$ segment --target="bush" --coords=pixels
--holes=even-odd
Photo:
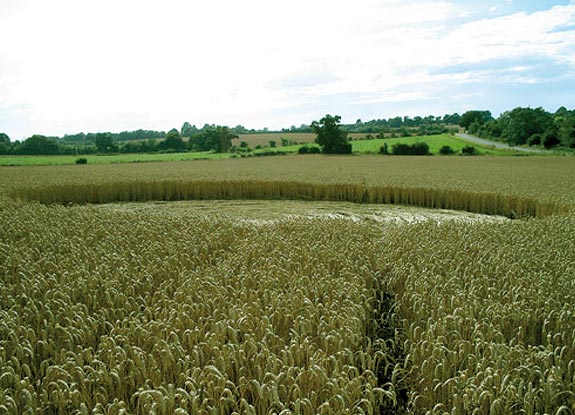
[[[527,143],[529,146],[538,145],[540,145],[542,140],[541,134],[537,134],[537,133],[532,135],[528,138]]]
[[[415,155],[429,155],[430,153],[429,146],[427,143],[423,142],[418,142],[420,143],[416,143],[412,146]]]
[[[340,143],[336,146],[333,146],[329,152],[332,154],[351,154],[352,152],[352,147],[351,143]]]
[[[286,155],[286,153],[279,151],[271,149],[265,149],[265,150],[254,153],[252,154],[256,157],[267,156],[281,156]]]
[[[386,155],[389,154],[389,147],[387,143],[384,143],[384,145],[380,147],[380,154]]]
[[[478,153],[477,149],[473,146],[464,146],[466,147],[462,148],[461,153],[464,155],[477,155]]]
[[[429,149],[429,145],[424,142],[420,142],[412,145],[397,143],[392,146],[392,155],[430,155]]]
[[[318,154],[322,151],[321,150],[319,147],[315,146],[309,146],[305,145],[307,146],[303,146],[298,149],[298,154]]]
[[[560,144],[560,140],[557,136],[556,132],[552,130],[548,130],[546,131],[545,131],[542,137],[542,143],[544,147],[544,148],[549,149],[556,146]]]
[[[450,155],[455,153],[455,152],[450,146],[446,145],[443,145],[439,150],[439,154],[446,155]]]
[[[392,154],[395,155],[406,155],[411,154],[411,146],[406,144],[397,143],[392,145]]]
[[[77,160],[76,158],[75,164],[82,165],[89,163],[87,162],[89,161],[85,158],[78,158]]]

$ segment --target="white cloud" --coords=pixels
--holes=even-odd
[[[0,44],[0,112],[12,107],[25,112],[38,132],[60,134],[73,131],[119,128],[171,128],[187,120],[197,123],[209,122],[240,123],[257,127],[280,127],[270,114],[292,109],[327,96],[355,96],[351,101],[389,102],[425,99],[444,82],[466,82],[471,74],[432,75],[435,70],[444,66],[475,63],[488,65],[494,59],[536,57],[575,66],[575,30],[555,31],[575,21],[575,5],[557,7],[533,14],[521,13],[495,18],[486,18],[454,27],[452,19],[476,15],[472,9],[463,10],[446,1],[364,0],[352,3],[341,0],[273,2],[261,0],[232,1],[218,0],[193,2],[181,0],[101,0],[97,2],[74,0],[4,0],[0,5],[0,38],[11,40]],[[516,75],[524,79],[534,79],[526,70]]]
[[[450,52],[443,55],[446,62],[474,62],[487,61],[492,59],[513,58],[524,56],[538,56],[550,58],[556,61],[565,61],[572,57],[575,43],[575,30],[557,32],[556,29],[571,24],[575,19],[575,6],[558,6],[546,11],[531,14],[521,13],[490,19],[485,19],[469,23],[451,32],[449,36],[442,40],[443,46],[449,46]]]

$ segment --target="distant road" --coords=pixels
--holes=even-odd
[[[496,148],[507,149],[511,149],[519,151],[534,153],[543,153],[547,150],[533,148],[515,147],[511,147],[504,143],[490,140],[488,140],[467,134],[461,133],[457,133],[456,136],[465,140],[479,145],[488,146],[492,146]]]

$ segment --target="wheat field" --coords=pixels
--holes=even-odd
[[[0,414],[354,414],[405,413],[428,414],[569,414],[575,411],[575,163],[572,158],[479,158],[339,157],[308,156],[282,158],[123,165],[1,168],[0,176]],[[306,216],[297,214],[293,204],[277,205],[290,199],[369,204],[394,203],[503,215],[514,220],[459,221],[434,219],[402,223],[353,220],[343,215]],[[285,210],[280,219],[271,221],[244,220],[241,201],[227,209],[214,200],[274,200],[272,209]],[[195,204],[176,210],[164,204],[203,200],[202,215]]]

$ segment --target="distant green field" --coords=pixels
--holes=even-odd
[[[78,158],[86,158],[89,164],[139,163],[152,162],[198,160],[207,159],[221,159],[241,156],[228,153],[222,154],[207,152],[194,152],[190,153],[176,153],[134,154],[71,156],[0,156],[0,166],[53,165],[73,165]],[[456,153],[460,153],[462,148],[470,144],[465,140],[444,134],[440,135],[379,139],[365,140],[363,134],[350,134],[353,152],[357,154],[378,154],[382,146],[387,142],[390,152],[393,145],[397,143],[412,144],[419,142],[426,142],[429,146],[432,154],[437,154],[442,146],[449,145]],[[281,147],[281,137],[291,140],[302,140],[297,142],[313,143],[314,134],[299,134],[299,136],[282,133],[269,133],[249,136],[240,136],[240,139],[246,138],[251,146],[259,140],[264,148],[254,150],[250,155],[256,156],[260,155],[289,154],[297,153],[301,144]],[[476,147],[480,154],[493,155],[508,155],[525,154],[509,149],[498,149],[471,144]],[[266,147],[270,141],[276,141],[277,147],[273,148]]]
[[[394,144],[399,143],[411,145],[420,142],[424,142],[429,144],[431,154],[438,154],[441,147],[445,146],[449,146],[457,153],[461,153],[461,149],[470,145],[476,147],[480,154],[497,155],[507,155],[520,154],[516,151],[511,149],[498,149],[472,144],[462,139],[444,134],[439,135],[396,138],[365,140],[352,141],[352,148],[354,153],[371,153],[375,154],[379,153],[382,146],[387,142],[390,152]]]
[[[78,158],[86,158],[89,164],[137,163],[168,161],[176,161],[229,158],[230,154],[221,154],[205,152],[198,152],[194,153],[137,154],[102,155],[56,156],[0,156],[0,165],[5,166],[44,165],[69,165],[74,164]]]

